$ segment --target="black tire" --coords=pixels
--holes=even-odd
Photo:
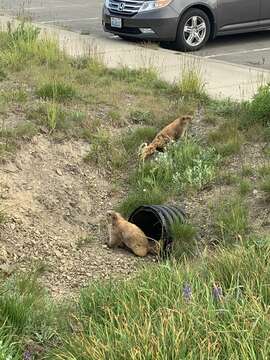
[[[194,8],[189,10],[184,14],[180,20],[177,33],[175,45],[178,50],[188,52],[192,51],[196,51],[202,48],[206,44],[209,39],[211,31],[211,26],[209,18],[207,14],[203,11],[199,9]],[[202,20],[201,24],[205,23],[205,30],[201,30],[203,31],[200,41],[197,45],[195,41],[193,45],[192,45],[186,40],[187,34],[185,31],[185,26],[195,17],[198,19]],[[194,39],[198,41],[200,39]],[[196,33],[198,35],[197,30]]]

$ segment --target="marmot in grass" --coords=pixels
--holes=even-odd
[[[109,237],[108,246],[112,248],[115,247],[123,247],[124,245],[132,251],[136,256],[143,257],[150,253],[158,254],[158,244],[154,242],[154,245],[151,245],[143,231],[134,224],[131,223],[126,220],[118,213],[110,210],[107,214],[108,223]]]
[[[192,116],[184,116],[177,119],[168,125],[158,133],[152,142],[144,147],[141,152],[141,159],[144,160],[146,159],[157,151],[163,151],[166,146],[169,142],[178,140],[184,136],[192,120]]]

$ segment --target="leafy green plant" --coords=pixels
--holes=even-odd
[[[215,178],[216,169],[219,158],[213,148],[204,149],[193,140],[185,140],[181,142],[169,145],[165,152],[158,154],[156,158],[150,162],[142,163],[137,171],[135,180],[139,188],[148,190],[159,187],[160,188],[171,193],[178,193],[188,189],[200,189]]]

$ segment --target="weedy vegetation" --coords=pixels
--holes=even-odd
[[[79,140],[90,147],[85,159],[86,165],[102,173],[106,179],[122,190],[125,196],[119,195],[118,210],[127,217],[136,207],[144,204],[185,203],[191,214],[186,223],[175,223],[171,228],[173,239],[172,257],[152,264],[147,263],[144,269],[129,279],[92,282],[88,287],[81,290],[78,298],[53,299],[41,284],[41,268],[22,274],[18,271],[13,274],[0,266],[0,360],[37,359],[81,360],[172,359],[266,359],[270,357],[269,343],[270,265],[270,238],[254,226],[254,208],[257,216],[269,208],[270,182],[269,159],[269,137],[270,85],[262,86],[251,101],[243,103],[212,100],[206,95],[199,71],[187,68],[178,84],[171,85],[159,79],[154,69],[107,69],[96,56],[70,59],[60,51],[56,43],[48,39],[39,40],[39,31],[30,24],[24,23],[14,30],[11,25],[6,33],[0,32],[0,83],[4,90],[0,95],[0,112],[2,119],[0,131],[0,161],[11,161],[23,146],[36,135],[46,137],[51,141]],[[187,137],[176,143],[171,143],[163,153],[158,152],[148,161],[142,162],[139,158],[139,149],[146,143],[150,143],[161,128],[185,112],[196,114],[198,107],[202,107],[203,114]],[[8,220],[2,197],[0,193],[0,232]],[[100,241],[88,235],[77,243],[78,249],[92,245],[92,241]],[[8,114],[17,114],[20,121],[13,122]],[[14,83],[22,85],[15,88]]]

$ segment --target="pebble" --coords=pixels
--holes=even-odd
[[[56,169],[56,171],[57,175],[62,176],[63,174],[60,169]]]

